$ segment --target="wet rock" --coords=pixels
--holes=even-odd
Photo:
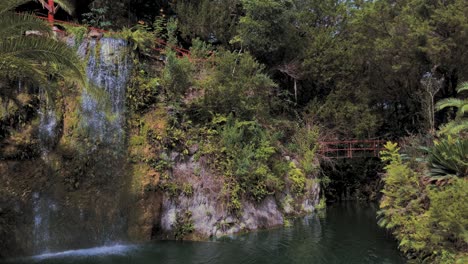
[[[283,214],[290,215],[296,215],[313,212],[314,206],[318,201],[318,184],[310,184],[305,194],[301,197],[297,197],[290,194],[288,190],[280,197],[268,196],[262,202],[257,202],[246,199],[241,200],[242,208],[239,216],[231,214],[227,209],[224,203],[220,198],[220,194],[224,183],[224,178],[211,174],[202,160],[196,161],[192,158],[184,161],[175,161],[173,168],[173,181],[191,185],[193,189],[193,193],[189,196],[181,194],[176,197],[171,197],[164,195],[161,216],[161,226],[166,236],[172,231],[175,218],[177,214],[186,211],[191,211],[191,219],[194,229],[194,237],[200,238],[219,237],[234,234],[245,230],[248,231],[279,226],[283,225],[284,219]],[[193,173],[198,168],[202,173]]]
[[[273,197],[270,196],[264,199],[260,204],[256,205],[251,202],[245,202],[243,207],[243,211],[242,215],[241,220],[245,225],[247,229],[252,230],[263,228],[278,226],[283,224],[283,217]]]
[[[101,39],[103,37],[103,33],[97,30],[93,29],[88,33],[88,38],[93,39]]]
[[[180,155],[179,153],[175,152],[171,152],[170,156],[170,160],[174,162],[177,161],[177,160]]]
[[[189,150],[189,155],[193,155],[198,152],[199,149],[199,145],[197,144],[193,144],[195,145],[190,146],[188,150]]]

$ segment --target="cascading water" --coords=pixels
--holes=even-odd
[[[49,249],[51,234],[51,228],[50,224],[51,220],[51,215],[57,211],[57,206],[54,202],[47,198],[39,195],[39,193],[33,193],[33,215],[34,219],[33,240],[34,253],[40,253],[47,252],[51,249]]]
[[[81,134],[77,137],[83,144],[78,145],[79,151],[73,156],[74,164],[80,170],[70,173],[76,181],[72,185],[72,191],[64,189],[60,180],[32,194],[32,215],[33,219],[31,249],[32,254],[40,254],[72,249],[85,248],[104,245],[111,245],[124,239],[126,218],[125,209],[121,204],[124,181],[123,172],[125,141],[124,123],[126,88],[129,76],[130,67],[129,52],[127,42],[119,39],[103,38],[99,40],[86,40],[79,46],[79,53],[87,62],[86,71],[91,87],[82,91],[78,127]],[[38,134],[43,161],[52,168],[56,162],[49,161],[49,155],[55,144],[58,137],[59,122],[53,107],[43,103],[39,115],[40,120]],[[41,102],[47,102],[46,98],[42,95]]]
[[[129,63],[127,55],[127,42],[120,39],[104,38],[99,41],[93,39],[88,43],[84,43],[80,48],[81,53],[88,45],[87,49],[90,53],[87,66],[87,74],[92,84],[105,91],[104,96],[107,96],[110,104],[107,110],[105,106],[99,104],[99,98],[85,90],[82,96],[83,125],[88,128],[89,136],[94,139],[108,143],[112,143],[123,144],[123,130],[125,98],[125,94],[129,71]],[[96,96],[100,96],[99,89]]]
[[[38,111],[40,119],[39,128],[39,139],[41,147],[42,155],[43,159],[47,159],[47,154],[50,149],[54,146],[55,139],[57,138],[57,121],[56,112],[53,107],[48,101],[46,96],[45,91],[41,90],[41,105]]]

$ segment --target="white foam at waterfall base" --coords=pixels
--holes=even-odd
[[[32,259],[36,260],[40,260],[53,258],[74,257],[86,257],[95,256],[118,255],[124,255],[129,252],[135,249],[137,246],[130,245],[126,245],[116,244],[116,245],[91,248],[87,249],[69,250],[61,252],[51,253],[47,253],[39,255],[33,256]]]

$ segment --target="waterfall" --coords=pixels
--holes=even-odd
[[[89,56],[86,72],[91,84],[96,86],[98,90],[92,94],[88,91],[84,90],[82,96],[83,125],[88,129],[88,134],[91,138],[108,143],[119,143],[123,142],[123,134],[125,97],[126,87],[130,70],[127,47],[127,42],[120,39],[104,38],[98,41],[94,39],[82,44],[81,53],[87,45]],[[107,108],[99,101],[103,99],[107,99],[110,104]],[[109,98],[95,98],[102,95]]]
[[[39,253],[48,252],[51,238],[51,220],[50,220],[52,213],[57,212],[57,207],[55,203],[49,199],[44,196],[39,196],[41,195],[36,192],[32,194],[33,200],[33,216],[34,220],[33,239],[33,243],[34,253]]]
[[[39,140],[43,158],[47,160],[47,155],[49,150],[54,147],[54,143],[57,137],[57,120],[56,113],[54,107],[47,99],[44,89],[41,89],[41,104],[38,113],[40,118],[39,129]]]
[[[30,244],[32,254],[40,254],[82,248],[114,244],[124,239],[126,218],[121,205],[124,179],[125,121],[125,108],[126,90],[131,66],[127,41],[118,39],[104,38],[85,40],[80,46],[78,52],[86,61],[86,72],[91,88],[82,90],[78,123],[80,135],[72,139],[78,142],[73,159],[75,168],[79,168],[78,172],[73,171],[68,177],[77,178],[77,182],[88,184],[84,187],[71,184],[73,190],[65,190],[70,187],[65,176],[59,175],[48,185],[33,193],[31,201],[32,219],[32,238]],[[44,93],[41,97],[41,107],[38,113],[39,117],[38,136],[44,162],[52,168],[57,165],[57,155],[51,155],[58,137],[59,122],[53,104],[48,104]],[[46,177],[52,177],[57,171],[47,168]],[[53,162],[48,161],[51,156]]]

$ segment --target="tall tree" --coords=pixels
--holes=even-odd
[[[196,1],[182,0],[176,2],[174,6],[179,22],[180,30],[184,39],[188,41],[197,37],[211,43],[220,43],[224,45],[228,45],[230,40],[232,39],[236,32],[238,22],[241,10],[239,0],[206,0]]]

